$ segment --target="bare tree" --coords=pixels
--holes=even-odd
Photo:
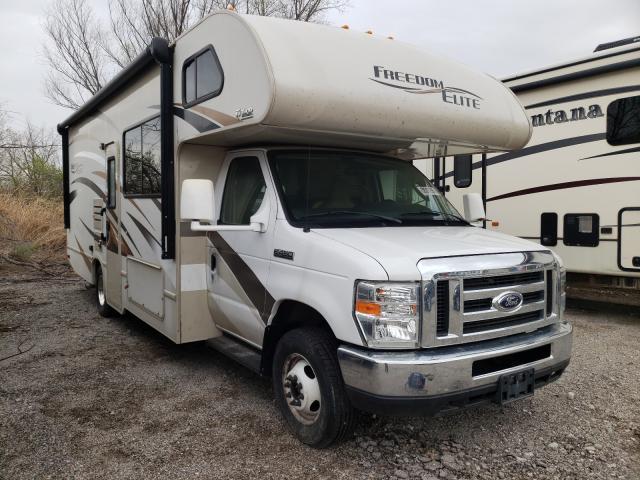
[[[48,10],[44,27],[49,40],[44,46],[44,54],[49,67],[49,73],[45,81],[46,94],[55,104],[66,107],[76,108],[102,87],[108,75],[108,67],[99,41],[102,34],[99,24],[86,0],[55,0]]]
[[[92,95],[96,93],[116,71],[127,66],[149,43],[152,37],[158,36],[172,41],[205,16],[215,10],[231,7],[242,13],[286,18],[308,22],[322,21],[330,10],[341,10],[347,7],[350,0],[109,0],[109,19],[98,19],[86,0],[53,0],[46,17],[45,28],[48,39],[44,46],[44,54],[50,70],[45,81],[45,93],[57,105],[76,109]]]
[[[28,123],[23,131],[15,131],[4,124],[0,125],[0,190],[50,197],[60,196],[62,187],[62,173],[58,158],[59,145],[52,133]]]

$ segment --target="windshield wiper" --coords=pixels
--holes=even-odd
[[[466,220],[454,214],[446,212],[441,212],[423,211],[421,212],[409,212],[401,214],[402,217],[409,216],[427,216],[431,217],[440,216],[447,218],[451,218],[459,221],[465,224],[469,224]]]
[[[402,224],[402,220],[396,218],[373,213],[356,211],[340,210],[335,210],[322,213],[316,213],[304,216],[299,219],[303,220],[325,216],[340,215],[344,215],[351,214],[356,215],[367,216],[399,224]]]

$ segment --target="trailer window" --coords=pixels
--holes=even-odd
[[[565,245],[570,246],[596,247],[599,243],[599,216],[596,214],[566,214],[564,217],[564,228],[563,241]]]
[[[635,143],[640,143],[640,96],[617,99],[608,105],[607,112],[607,142],[612,145],[623,145]]]
[[[553,246],[557,245],[557,230],[558,214],[553,212],[547,213],[541,213],[540,243],[545,246]]]
[[[124,194],[130,196],[160,196],[161,175],[160,150],[161,133],[159,116],[125,132],[124,137]]]
[[[466,188],[470,186],[472,182],[472,155],[456,155],[454,158],[454,186],[458,188]]]
[[[212,46],[208,46],[186,60],[183,66],[183,104],[187,108],[203,101],[219,95],[222,90],[224,78],[222,69],[215,51]]]
[[[222,201],[220,220],[222,224],[231,225],[246,225],[250,223],[250,217],[255,214],[261,204],[265,194],[266,186],[258,158],[254,157],[239,157],[232,160],[227,174]]]

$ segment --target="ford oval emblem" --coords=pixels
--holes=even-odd
[[[510,312],[516,310],[522,306],[523,302],[523,296],[521,293],[513,291],[508,291],[501,294],[494,298],[493,303],[494,308],[500,311],[506,312]]]

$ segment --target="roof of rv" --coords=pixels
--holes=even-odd
[[[268,84],[260,103],[267,106],[247,120],[197,137],[204,142],[226,141],[228,145],[250,139],[257,142],[308,143],[330,139],[340,146],[359,148],[364,145],[406,156],[436,156],[522,148],[530,138],[531,130],[528,118],[515,96],[498,80],[416,46],[382,37],[331,26],[221,11],[208,16],[175,41],[175,51],[197,50],[207,43],[214,44],[224,72],[225,83],[221,94],[201,104],[205,108],[222,110],[224,103],[243,104],[248,87],[256,91],[257,83]],[[100,102],[94,98],[58,127],[64,129],[97,108]],[[120,74],[122,81],[108,84],[109,89],[124,88],[132,77]],[[246,86],[243,91],[235,87],[234,80]],[[247,78],[253,78],[254,85],[243,84]],[[258,52],[256,56],[244,55],[239,52]],[[153,49],[148,49],[147,56],[153,56]],[[100,91],[95,97],[106,97]]]
[[[640,53],[640,47],[637,42],[633,42],[601,50],[596,51],[587,56],[556,64],[553,64],[545,67],[523,72],[503,78],[502,81],[510,85],[532,80],[536,77],[546,79],[560,76],[565,72],[561,72],[562,69],[575,75],[578,72],[601,73],[602,67],[609,67],[618,66],[622,68],[626,68],[639,65]],[[597,65],[599,71],[592,68]]]

